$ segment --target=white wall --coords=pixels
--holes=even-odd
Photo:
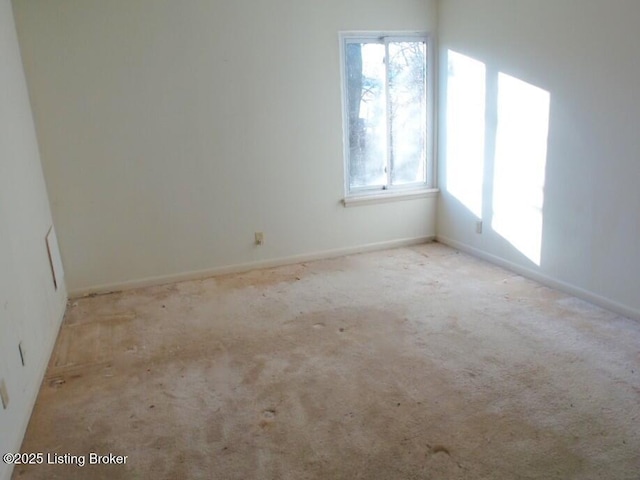
[[[367,244],[423,238],[435,235],[435,198],[349,208],[339,205],[343,194],[342,130],[338,30],[433,30],[436,21],[435,0],[330,0],[324,1],[294,0],[133,0],[14,0],[18,30],[38,131],[46,179],[71,294],[98,290],[132,281],[329,251],[347,251]],[[254,231],[265,231],[265,246],[254,246]]]
[[[438,237],[447,242],[527,272],[629,315],[640,317],[640,187],[640,136],[637,129],[640,124],[640,59],[637,22],[640,17],[640,1],[564,0],[547,1],[523,0],[442,0],[439,7],[441,82],[440,186],[443,190],[438,209]],[[498,79],[501,72],[530,84],[531,98],[536,98],[540,91],[548,93],[549,106],[541,245],[538,261],[533,261],[508,239],[491,228],[494,213],[495,173],[499,130],[508,131],[526,147],[502,149],[502,161],[517,165],[513,176],[531,160],[531,140],[524,122],[509,130],[509,115],[501,115],[500,110],[508,111],[510,106],[498,103],[503,96]],[[485,70],[486,124],[480,126],[485,142],[479,141],[473,127],[469,127],[467,149],[461,152],[446,143],[458,134],[465,117],[465,107],[451,107],[457,97],[481,97],[482,85],[464,89],[450,81],[451,72],[446,66],[450,50],[479,61]],[[474,201],[454,192],[456,180],[467,182],[466,192],[480,192],[484,234],[475,233]],[[484,159],[483,175],[466,178],[454,170],[461,165],[472,172]],[[467,119],[477,115],[477,101],[467,101]],[[526,99],[513,99],[512,104],[526,111]],[[517,185],[528,182],[525,175],[513,183]]]
[[[52,223],[24,75],[22,67],[10,0],[0,0],[0,287],[0,381],[4,380],[9,396],[8,408],[4,410],[0,405],[0,453],[19,451],[22,440],[30,415],[64,311],[66,299],[63,278],[59,284],[58,291],[54,289],[45,241],[45,237]],[[0,461],[0,479],[9,479],[12,468]],[[24,346],[26,364],[22,366],[18,347],[19,341]]]

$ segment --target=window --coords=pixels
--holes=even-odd
[[[427,188],[431,180],[430,163],[431,133],[428,127],[431,102],[428,61],[428,44],[426,35],[341,34],[343,71],[344,132],[346,184],[347,196],[389,191],[398,191]]]

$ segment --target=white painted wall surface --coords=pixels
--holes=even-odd
[[[10,0],[0,0],[0,321],[0,382],[3,378],[9,395],[9,403],[6,411],[0,405],[0,453],[19,451],[20,446],[65,308],[66,296],[63,279],[59,279],[58,291],[54,290],[45,240],[52,222],[20,55]],[[9,479],[12,469],[0,460],[0,479]],[[22,366],[18,346],[19,342],[23,343],[26,365]]]
[[[346,209],[339,203],[343,195],[342,127],[338,31],[343,30],[434,30],[436,19],[435,0],[412,0],[295,0],[109,0],[14,0],[14,8],[49,191],[69,288],[72,293],[154,277],[170,277],[184,273],[314,254],[318,252],[355,250],[364,245],[434,236],[436,197]],[[254,246],[254,231],[264,231],[265,245]]]
[[[441,79],[440,185],[443,190],[438,207],[438,237],[450,243],[527,272],[627,314],[640,317],[640,141],[638,130],[640,123],[640,57],[638,29],[640,2],[633,0],[562,0],[546,1],[524,0],[442,0],[439,9]],[[549,108],[540,257],[537,264],[491,227],[494,210],[496,143],[501,124],[499,76],[500,72],[549,93]],[[473,97],[477,81],[451,95],[450,69],[446,68],[449,50],[483,63],[486,73],[486,124],[479,127],[487,142],[480,142],[473,127],[465,138],[470,139],[468,151],[461,154],[447,144],[447,124],[455,132],[448,138],[456,138],[459,122],[451,121],[455,108],[447,108],[447,101],[455,105],[455,97],[467,95]],[[456,181],[468,182],[468,192],[481,191],[484,233],[477,235],[472,201],[454,193]],[[530,147],[506,149],[508,160],[518,169],[526,164]],[[454,172],[452,165],[465,166],[472,172],[482,160],[484,175],[465,178]],[[478,104],[472,102],[467,110],[472,116]],[[456,115],[463,118],[466,110],[461,107]],[[521,140],[526,145],[532,138],[525,135]]]

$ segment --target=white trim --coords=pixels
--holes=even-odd
[[[439,194],[439,189],[419,189],[421,190],[399,191],[391,191],[387,190],[383,193],[352,195],[347,196],[342,200],[343,206],[348,207],[393,202],[397,201],[418,199],[423,198],[435,197]]]
[[[342,141],[343,185],[343,190],[346,194],[349,190],[350,173],[349,168],[349,148],[348,131],[349,115],[347,98],[348,94],[346,78],[346,42],[347,32],[339,32],[338,38],[339,42],[340,79],[342,118]]]
[[[251,270],[276,267],[286,265],[338,257],[353,254],[417,245],[430,242],[435,239],[435,235],[428,235],[424,236],[366,244],[352,247],[348,247],[272,259],[218,267],[197,271],[150,277],[142,279],[101,285],[71,290],[69,294],[70,299],[96,294],[103,294],[115,292],[184,281],[197,280],[225,274],[246,272]]]
[[[427,69],[426,76],[427,107],[426,136],[426,159],[425,172],[426,182],[429,187],[434,189],[438,189],[437,169],[438,125],[438,121],[436,117],[438,110],[438,104],[439,92],[438,88],[439,74],[439,67],[437,55],[437,35],[430,32],[427,36],[427,61],[426,65]]]
[[[499,257],[476,248],[441,235],[436,235],[436,241],[477,257],[536,281],[547,286],[564,292],[587,301],[615,313],[629,318],[635,320],[640,321],[640,310],[635,309],[592,292],[573,285],[528,268],[519,265]]]
[[[385,164],[386,180],[384,190],[389,189],[392,185],[392,164],[391,160],[393,155],[392,142],[392,118],[391,114],[392,110],[391,104],[389,62],[390,61],[389,48],[389,36],[383,38],[384,42],[384,61],[385,65],[384,72],[385,72],[384,81],[385,113],[386,137],[386,160]],[[351,187],[347,195],[356,193],[359,189]],[[424,125],[425,142],[426,144],[426,125]],[[426,187],[426,170],[425,172],[424,184]],[[427,41],[425,36],[425,49],[427,45]],[[425,70],[427,70],[426,61],[425,57]],[[425,85],[425,94],[427,93]],[[425,165],[427,160],[425,156]],[[349,164],[351,159],[349,157]]]

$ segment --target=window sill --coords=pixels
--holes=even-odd
[[[400,191],[394,192],[386,191],[383,193],[363,194],[359,194],[347,196],[342,200],[344,207],[351,207],[355,206],[376,204],[407,200],[434,197],[439,193],[439,189],[435,188],[429,188],[431,189],[426,189],[406,191]]]

